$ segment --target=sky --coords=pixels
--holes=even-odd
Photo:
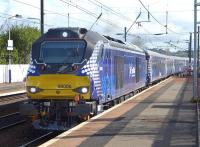
[[[45,12],[44,19],[45,26],[44,27],[45,31],[53,27],[67,27],[68,25],[71,27],[84,27],[89,29],[96,20],[98,16],[102,13],[101,17],[94,25],[91,30],[123,40],[124,27],[130,28],[131,25],[134,24],[128,32],[127,41],[131,42],[137,38],[141,38],[142,40],[148,48],[158,48],[169,49],[174,51],[187,49],[188,45],[185,40],[189,40],[189,32],[193,32],[193,13],[194,5],[192,0],[122,0],[76,0],[44,0],[44,8]],[[40,0],[0,0],[0,26],[5,29],[12,24],[26,24],[40,28]],[[6,19],[16,14],[22,15],[22,18],[11,18],[7,24]],[[168,12],[167,30],[168,34],[166,34],[166,13]],[[149,21],[148,19],[148,14],[146,9],[148,9],[151,14]],[[136,18],[140,13],[140,16],[136,22]],[[140,26],[137,24],[141,21]],[[154,35],[156,34],[164,34],[162,35]]]

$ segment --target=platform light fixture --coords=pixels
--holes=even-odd
[[[10,69],[11,63],[11,52],[13,49],[13,40],[11,40],[10,24],[10,20],[13,18],[22,18],[22,15],[16,14],[16,15],[8,17],[7,20],[8,29],[9,33],[8,31],[9,35],[8,39],[9,37],[7,45],[7,49],[9,53],[9,68],[8,72],[9,70],[8,74],[9,78],[8,76],[9,80],[9,83],[11,83],[11,67]]]

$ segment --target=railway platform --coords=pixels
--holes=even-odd
[[[71,147],[77,146],[82,147],[100,147],[104,146],[109,147],[158,147],[178,146],[183,147],[193,147],[197,146],[197,129],[196,104],[191,102],[192,98],[192,81],[188,78],[184,78],[172,77],[154,86],[127,100],[116,106],[109,109],[87,121],[80,124],[74,128],[63,133],[51,140],[41,145],[41,146],[60,147],[66,146]]]
[[[16,82],[12,83],[0,83],[0,97],[8,96],[11,95],[16,94],[25,93],[25,82]]]

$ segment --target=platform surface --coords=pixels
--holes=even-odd
[[[53,139],[40,146],[63,147],[63,146],[72,147],[78,146],[81,147],[155,147],[194,147],[198,145],[196,140],[197,136],[196,107],[196,103],[191,103],[192,95],[192,83],[190,79],[173,77],[166,80],[134,97],[114,108],[82,124],[71,130],[65,132]]]
[[[16,82],[12,83],[0,83],[0,97],[9,96],[9,95],[18,94],[24,93],[26,92],[25,89],[25,82]]]

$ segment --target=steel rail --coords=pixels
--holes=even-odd
[[[26,121],[25,119],[22,119],[18,121],[17,122],[11,123],[7,125],[2,126],[0,127],[0,131],[6,129],[7,129],[14,126],[27,122]],[[0,117],[1,120],[4,119],[11,117],[12,119],[12,115],[13,116],[21,114],[18,112],[14,112],[16,113],[13,113],[6,115]]]
[[[39,141],[44,138],[48,136],[53,134],[55,132],[49,132],[35,139],[20,146],[21,147],[25,147],[37,142],[38,141]]]

